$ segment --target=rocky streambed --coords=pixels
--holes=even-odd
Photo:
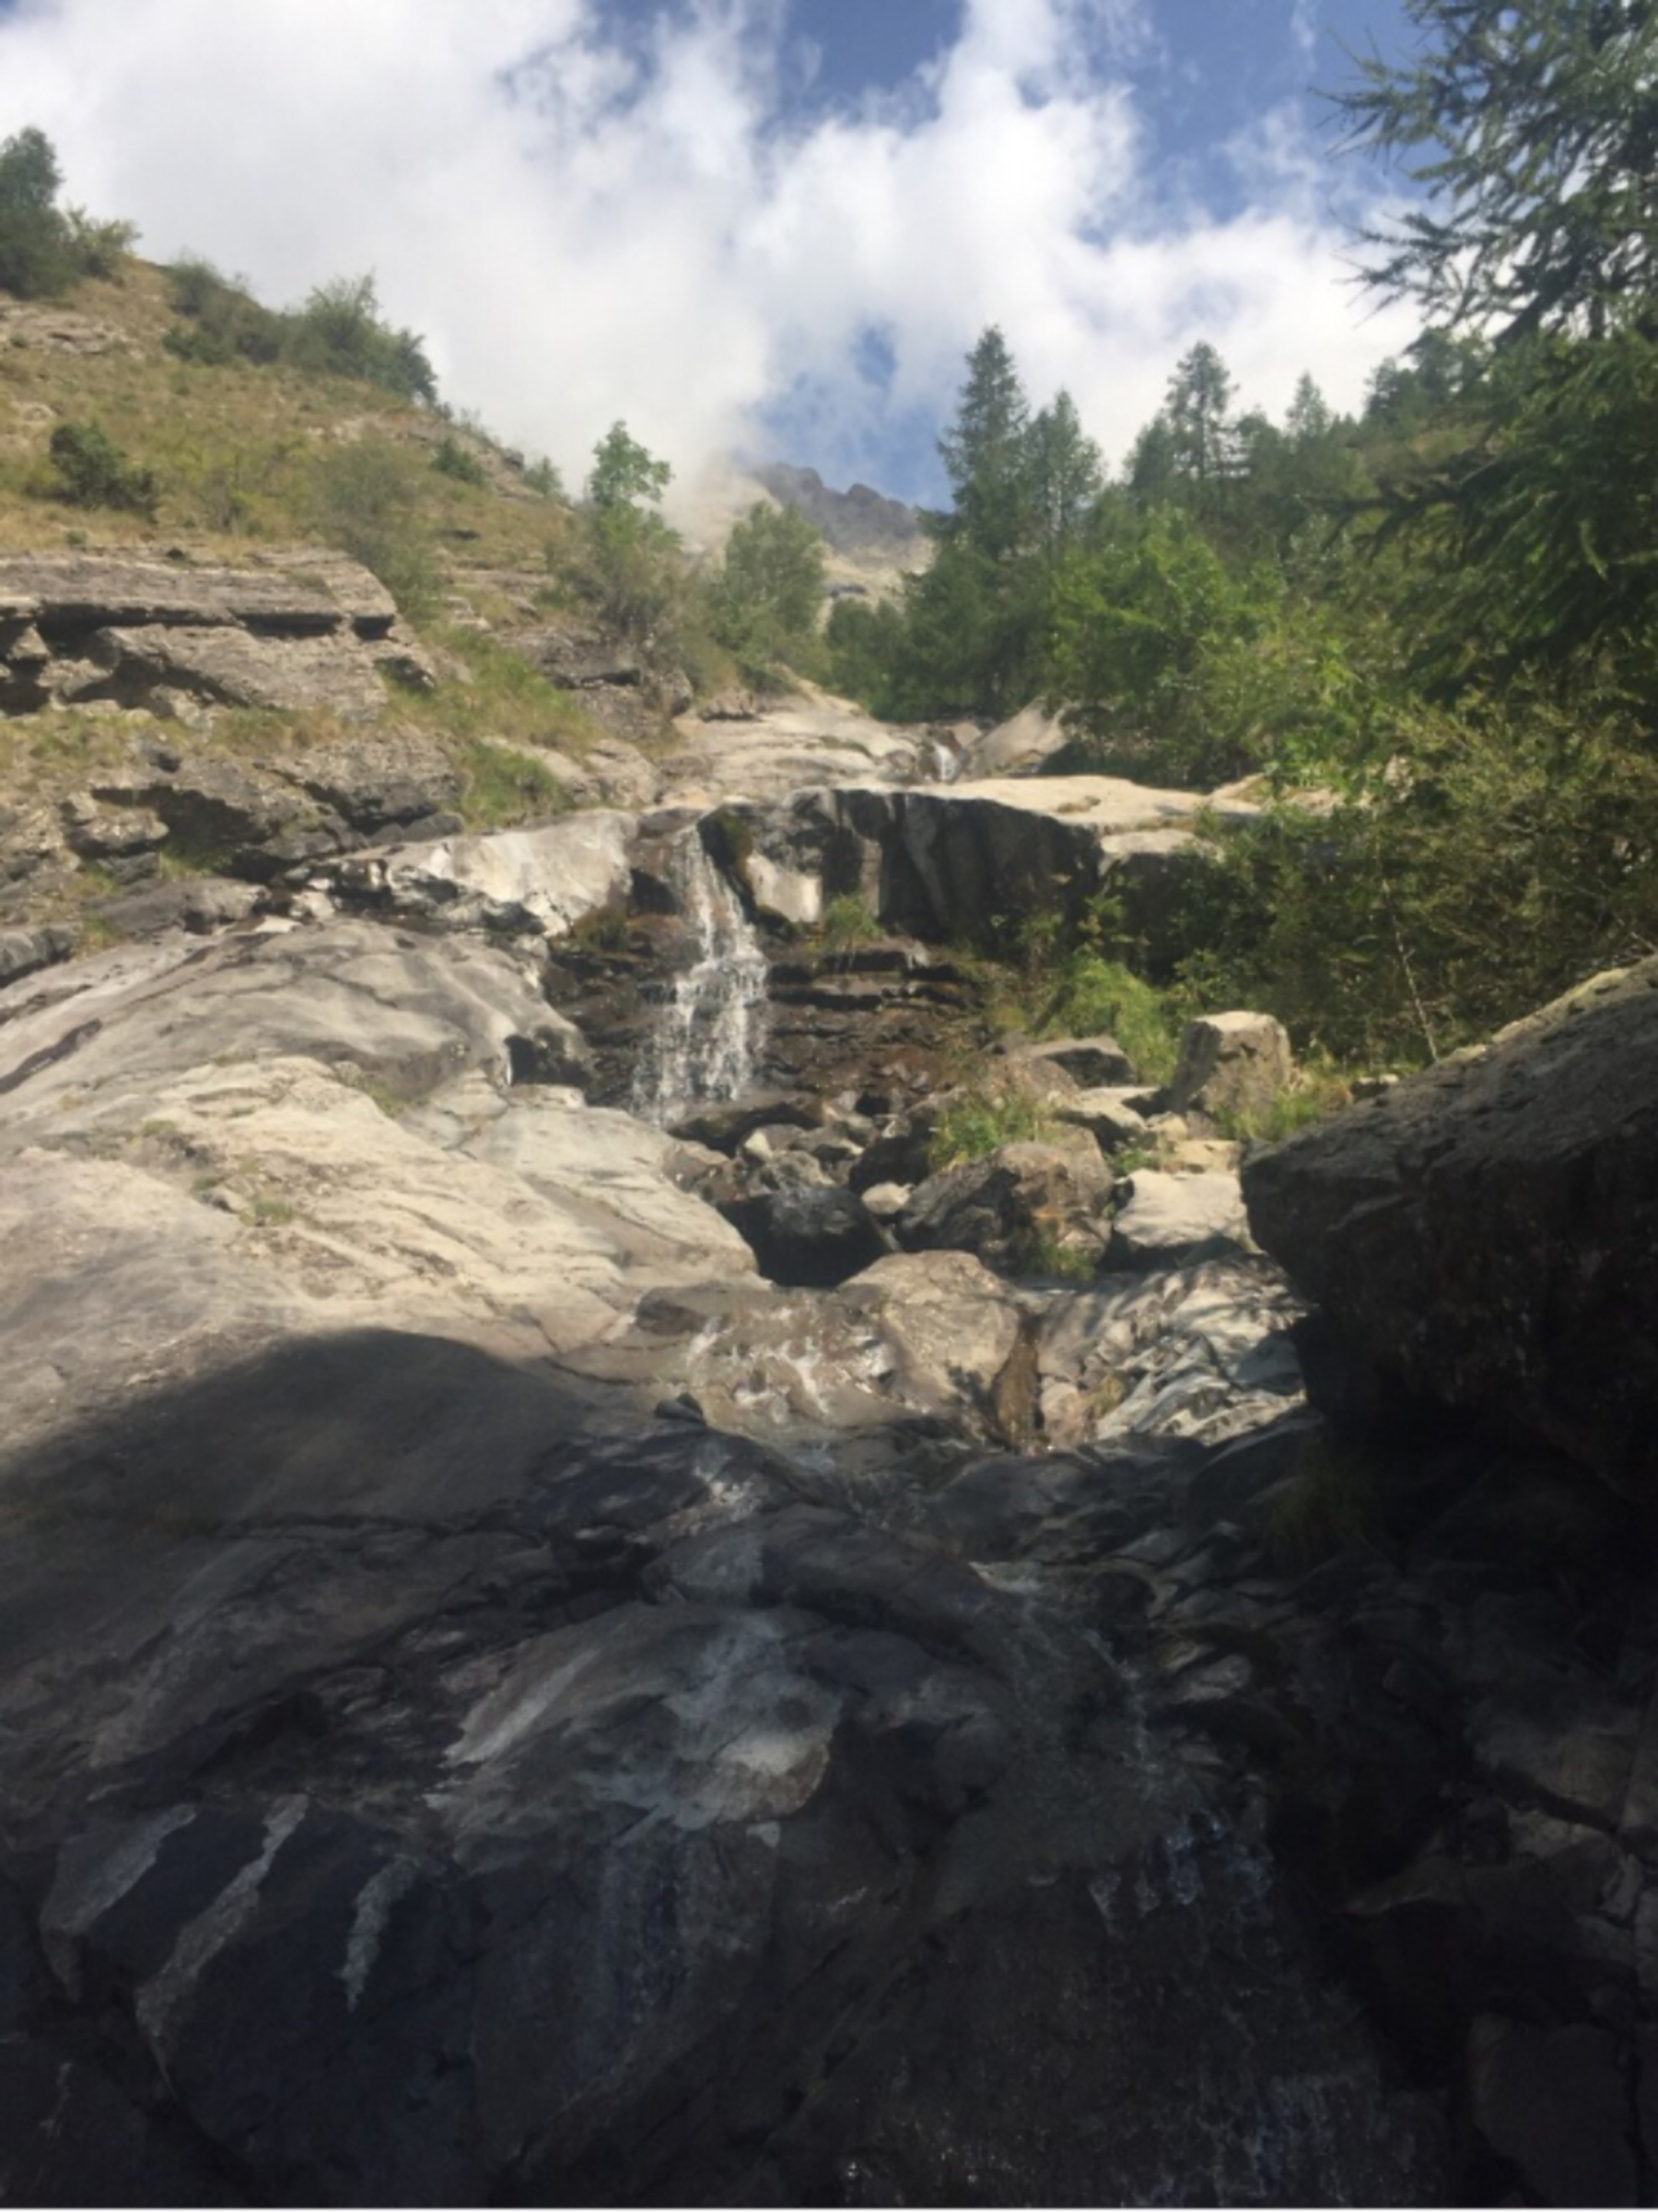
[[[1134,901],[1150,933],[1172,870],[1201,863],[1197,802],[1099,780],[983,783],[879,781],[583,813],[540,829],[260,861],[230,911],[172,879],[135,941],[69,964],[49,943],[0,992],[0,1302],[7,1345],[0,1624],[0,2175],[22,2202],[1646,2202],[1658,2149],[1658,1769],[1650,1552],[1655,968],[1244,1165],[1213,1131],[1226,1086],[1273,1080],[1271,1024],[1211,1023],[1160,1091],[1100,1040],[1000,1040],[947,935],[1057,876]],[[941,1096],[961,1080],[1043,1106],[1041,1137],[940,1170]],[[885,933],[836,950],[801,932],[834,898],[857,896]]]

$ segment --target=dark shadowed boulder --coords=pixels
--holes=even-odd
[[[774,1282],[789,1287],[829,1288],[845,1282],[882,1257],[888,1246],[881,1229],[858,1194],[841,1187],[795,1187],[760,1192],[727,1206],[723,1211],[753,1251],[760,1271]]]
[[[1105,1211],[1114,1179],[1091,1135],[1076,1129],[1051,1142],[1022,1141],[1002,1145],[982,1159],[963,1163],[929,1178],[916,1189],[896,1223],[898,1237],[907,1250],[957,1250],[974,1253],[988,1266],[1010,1273],[1037,1271],[1062,1254],[1092,1264],[1102,1259],[1111,1233]]]
[[[1323,1310],[1306,1349],[1314,1393],[1335,1412],[1390,1425],[1443,1420],[1542,1442],[1632,1491],[1650,1491],[1658,1469],[1658,958],[1586,986],[1468,1055],[1395,1087],[1251,1162],[1244,1176],[1253,1232]]]

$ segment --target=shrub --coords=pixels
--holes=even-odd
[[[522,479],[527,488],[544,497],[564,500],[567,496],[560,472],[549,458],[543,456],[529,463],[524,470]]]
[[[72,505],[132,510],[153,518],[159,496],[153,472],[136,468],[97,424],[65,421],[54,427],[50,443],[50,457],[59,477],[57,496]]]
[[[447,434],[434,451],[431,465],[436,472],[474,488],[487,489],[489,482],[488,473],[480,456]]]
[[[126,220],[93,218],[85,209],[74,205],[65,210],[64,217],[68,251],[80,275],[106,279],[114,275],[138,236],[137,226]]]
[[[411,330],[393,328],[381,318],[373,275],[339,279],[317,287],[292,320],[284,356],[297,367],[314,372],[346,376],[376,383],[403,398],[429,403],[437,398],[437,380],[421,337]]]
[[[364,564],[378,577],[405,613],[416,617],[433,610],[438,598],[439,578],[435,549],[425,511],[426,474],[405,451],[384,439],[366,438],[331,452],[319,468],[314,497],[315,523],[324,540]]]
[[[864,898],[853,894],[843,894],[833,898],[827,903],[820,928],[823,942],[832,949],[844,949],[880,939],[883,933],[880,921]]]
[[[280,359],[289,334],[289,318],[260,305],[241,281],[225,278],[206,259],[187,255],[168,271],[169,291],[175,312],[184,319],[165,333],[164,344],[176,357],[205,366],[224,366],[239,358],[259,365]]]

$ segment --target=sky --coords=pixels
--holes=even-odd
[[[935,439],[954,411],[967,351],[987,324],[1001,325],[1034,404],[1065,388],[1113,462],[1158,407],[1176,359],[1199,338],[1219,346],[1246,404],[1280,417],[1304,369],[1337,407],[1357,408],[1372,369],[1415,334],[1407,309],[1378,310],[1353,283],[1353,235],[1400,187],[1337,151],[1326,91],[1352,79],[1347,49],[1406,50],[1405,0],[0,0],[0,138],[30,123],[53,137],[75,203],[135,221],[149,257],[204,254],[274,304],[297,303],[319,281],[372,271],[388,318],[423,333],[447,399],[580,484],[594,443],[617,418],[671,464],[685,493],[722,457],[783,458],[923,502],[941,496]]]

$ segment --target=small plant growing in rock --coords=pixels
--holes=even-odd
[[[928,1147],[928,1165],[933,1173],[986,1156],[1006,1143],[1049,1139],[1056,1131],[1055,1118],[1043,1102],[1018,1092],[1002,1096],[970,1089],[950,1101],[942,1113]]]
[[[866,900],[855,894],[840,894],[827,902],[820,928],[823,942],[831,950],[841,950],[879,940],[882,934],[882,925]]]

